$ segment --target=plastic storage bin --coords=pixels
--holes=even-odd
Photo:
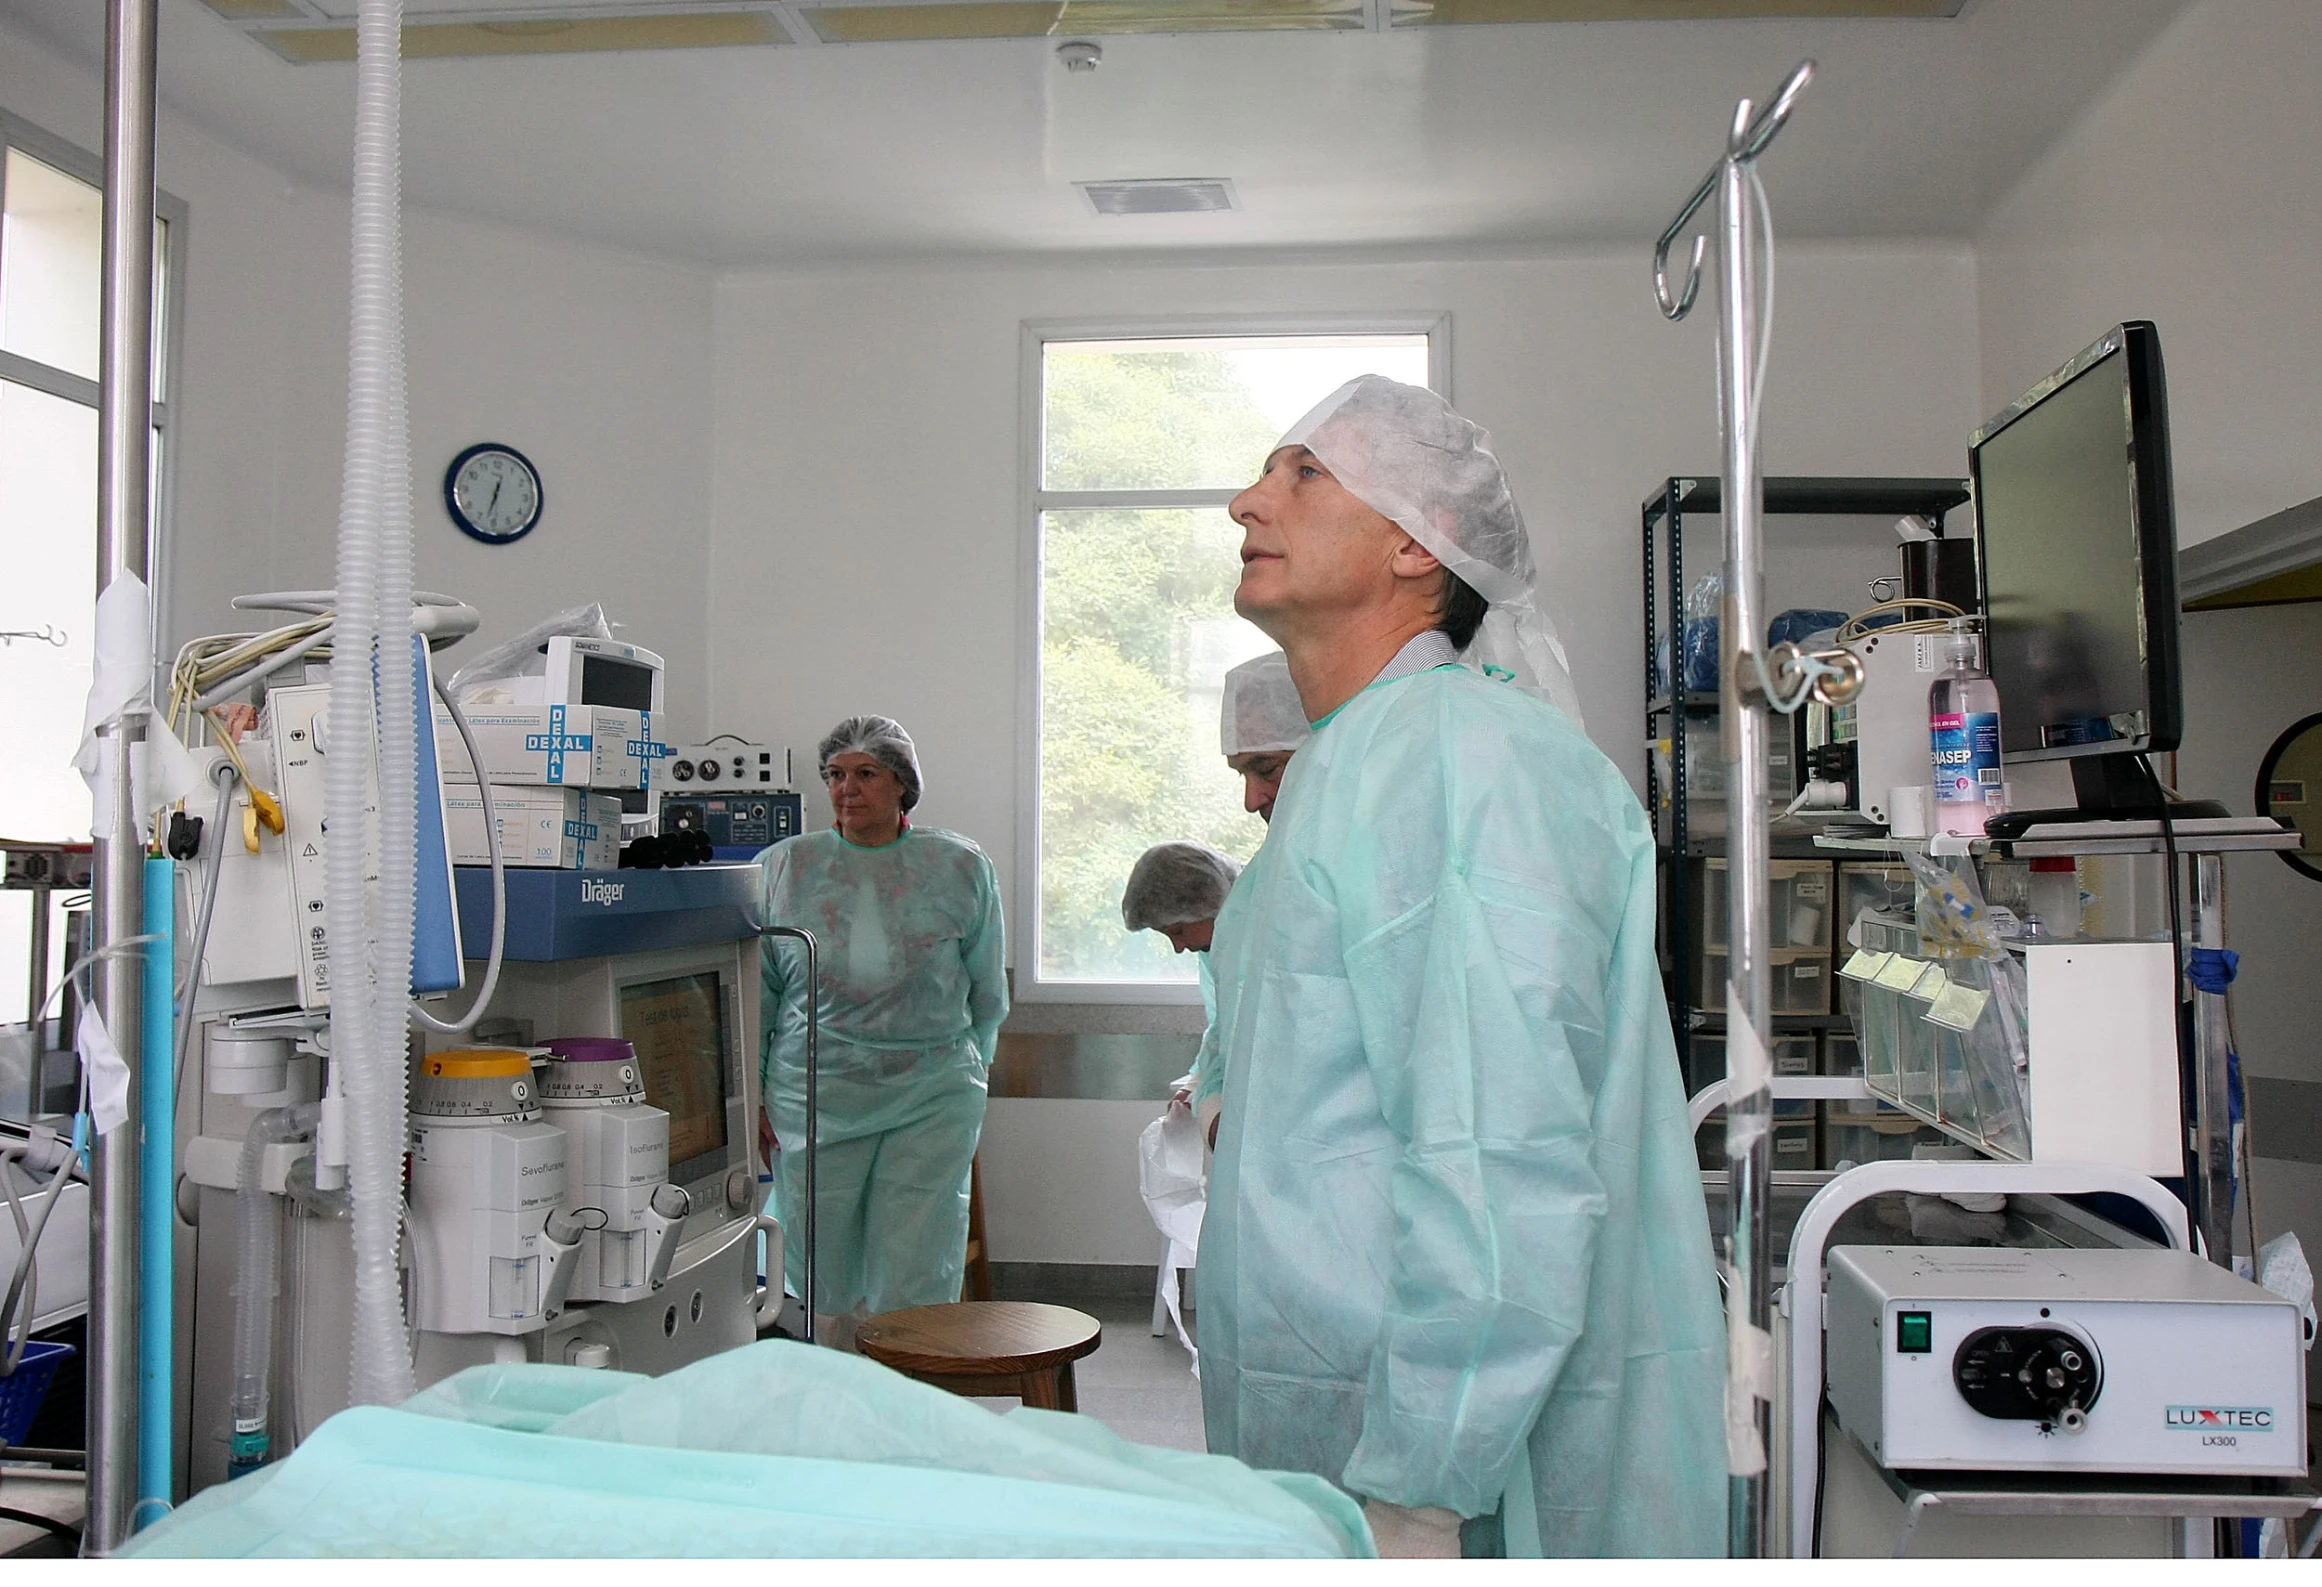
[[[1821,1015],[1830,1013],[1830,959],[1820,952],[1776,949],[1769,954],[1769,1012],[1776,1015]],[[1695,984],[1695,1001],[1698,1007],[1724,1009],[1728,956],[1721,950],[1704,954],[1701,973]]]
[[[1916,882],[1906,866],[1853,862],[1844,862],[1837,866],[1837,907],[1835,923],[1838,950],[1842,958],[1854,943],[1849,933],[1865,910],[1909,917],[1913,911]]]
[[[1776,859],[1769,863],[1769,950],[1810,949],[1827,952],[1831,948],[1833,868],[1829,861]],[[1698,894],[1702,902],[1698,937],[1708,950],[1727,946],[1730,866],[1726,858],[1711,858],[1700,862]]]
[[[1819,1104],[1809,1099],[1775,1101],[1774,1166],[1785,1171],[1814,1169],[1819,1135]],[[1810,1076],[1817,1073],[1820,1060],[1817,1040],[1813,1033],[1776,1034],[1769,1047],[1776,1076]],[[1725,1037],[1709,1033],[1691,1038],[1691,1071],[1698,1086],[1726,1074]],[[1713,1112],[1696,1135],[1700,1165],[1706,1170],[1722,1170],[1726,1165],[1723,1109]]]
[[[1858,1038],[1866,1085],[1954,1137],[2002,1156],[2022,1159],[2030,1156],[2029,1129],[2019,1076],[2022,1028],[2003,1013],[2008,1004],[2022,1008],[2021,985],[2002,988],[2000,978],[2022,973],[2012,960],[1932,957],[1924,953],[1918,928],[1904,917],[1874,912],[1859,917],[1860,953],[1878,956],[1878,963],[1850,958],[1843,1000]]]
[[[1840,1165],[1909,1157],[1917,1146],[1945,1144],[1949,1137],[1890,1104],[1873,1099],[1832,1100],[1822,1104],[1820,1167],[1828,1172]],[[1835,1030],[1824,1033],[1822,1045],[1822,1074],[1833,1077],[1864,1074],[1863,1050],[1855,1034]],[[1854,983],[1841,981],[1842,989]]]
[[[20,1445],[34,1420],[60,1366],[76,1352],[72,1345],[59,1342],[28,1341],[14,1373],[0,1379],[0,1445]]]

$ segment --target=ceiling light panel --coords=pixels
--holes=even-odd
[[[311,20],[310,15],[290,0],[204,0],[211,10],[230,21],[259,20],[287,20],[300,21]]]
[[[492,56],[718,48],[788,44],[787,36],[772,13],[724,12],[667,12],[643,16],[564,19],[515,19],[452,23],[406,23],[402,33],[402,56],[408,60]],[[248,35],[295,65],[355,59],[356,30],[342,27],[277,27],[247,30]]]
[[[1288,31],[1332,32],[1469,24],[1757,18],[1954,17],[1969,0],[1383,0],[1053,0],[787,0],[787,14],[808,33],[793,39],[772,0],[422,0],[405,0],[404,56],[413,58],[766,46],[813,40],[833,44],[1162,33]],[[352,60],[357,0],[202,0],[213,13],[293,63]]]
[[[1366,25],[1366,0],[917,0],[913,3],[866,3],[862,0],[799,0],[795,12],[822,42],[837,44],[927,40],[1104,34],[1303,30],[1316,31],[1358,31]]]
[[[1392,27],[1469,24],[1663,20],[1719,20],[1777,18],[1946,18],[1959,16],[1968,0],[1392,0]]]

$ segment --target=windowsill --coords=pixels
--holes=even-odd
[[[1196,988],[1186,987],[1189,997],[1182,1001],[1024,1001],[1013,1004],[1001,1034],[1090,1034],[1199,1036],[1205,1027],[1205,1017]]]

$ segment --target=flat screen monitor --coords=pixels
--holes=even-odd
[[[2159,753],[2177,748],[2181,730],[2175,526],[2161,347],[2151,323],[2129,322],[2116,327],[1976,432],[1969,442],[1981,590],[1987,622],[1989,667],[2000,697],[2004,754],[2017,760]]]
[[[670,1115],[669,1156],[671,1181],[681,1185],[726,1167],[734,1128],[729,1109],[731,1016],[720,974],[712,969],[622,983],[618,989],[619,1033],[634,1046],[648,1102]]]
[[[660,714],[665,704],[664,664],[660,655],[623,642],[575,636],[555,636],[542,647],[546,657],[543,698],[549,703],[598,705]]]

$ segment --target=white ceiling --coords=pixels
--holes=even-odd
[[[1068,75],[1043,39],[418,61],[405,67],[405,190],[409,202],[723,269],[907,256],[1108,250],[1650,243],[1716,154],[1738,94],[1767,95],[1802,56],[1822,66],[1765,170],[1779,225],[1791,237],[1967,236],[2018,175],[2184,6],[2188,0],[1976,0],[1958,20],[1686,22],[1478,26],[1384,34],[1237,34],[1107,37],[1099,71]],[[191,0],[163,0],[162,97],[195,125],[297,180],[343,187],[350,133],[351,65],[289,66]],[[1230,177],[1244,208],[1222,215],[1098,218],[1070,185],[1083,179]],[[0,15],[95,68],[101,58],[103,6],[95,0],[0,0]]]

